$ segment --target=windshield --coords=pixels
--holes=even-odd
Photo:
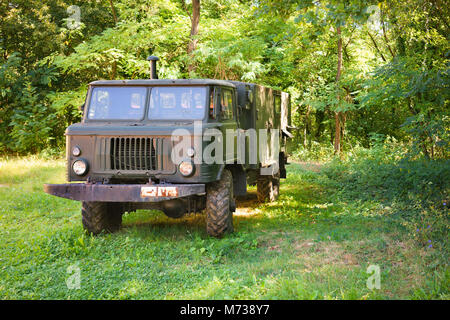
[[[192,87],[171,86],[167,87],[155,87],[151,89],[150,105],[148,115],[149,120],[160,120],[164,119],[177,120],[202,120],[205,114],[205,108],[207,101],[206,87]]]
[[[116,86],[107,86],[103,87],[94,87],[92,90],[87,118],[91,120],[142,120],[145,113],[147,96],[147,92],[150,91],[150,99],[148,115],[148,120],[202,120],[205,114],[205,107],[207,103],[207,87],[169,86],[158,86],[147,89],[147,87],[131,86],[118,87]]]
[[[95,87],[92,91],[88,116],[89,119],[102,120],[120,120],[139,120],[143,118],[145,110],[145,105],[147,93],[147,88],[143,87]]]

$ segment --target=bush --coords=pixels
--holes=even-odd
[[[333,145],[320,143],[315,141],[311,141],[311,144],[309,148],[306,148],[302,146],[300,147],[292,153],[291,158],[301,161],[320,161],[322,162],[329,161],[334,158],[334,149]]]
[[[450,160],[409,159],[404,157],[407,149],[394,141],[388,140],[384,143],[375,141],[372,149],[356,148],[343,159],[336,158],[324,166],[323,171],[326,177],[325,183],[334,190],[337,197],[365,201],[375,201],[388,208],[389,218],[395,219],[410,231],[412,237],[424,245],[429,246],[437,245],[446,248],[450,224],[448,212],[448,193],[450,185]]]

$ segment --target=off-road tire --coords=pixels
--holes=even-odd
[[[123,207],[121,203],[97,202],[82,202],[82,223],[85,230],[89,233],[96,235],[102,232],[114,232],[119,230],[121,226],[122,222]]]
[[[206,226],[208,235],[215,237],[221,237],[227,233],[231,233],[234,231],[233,224],[233,212],[235,209],[235,203],[233,189],[233,178],[231,172],[225,168],[219,181],[213,182],[207,185],[206,206]]]
[[[257,184],[257,198],[259,202],[265,202],[267,201],[272,202],[277,200],[279,196],[280,177],[278,175],[274,177],[270,176],[262,176],[258,177]]]

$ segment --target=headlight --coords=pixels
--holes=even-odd
[[[189,147],[187,150],[187,152],[186,152],[188,157],[193,157],[195,154],[195,149],[193,147]]]
[[[77,146],[75,146],[72,150],[72,155],[76,157],[80,156],[81,154],[81,149]]]
[[[194,166],[192,162],[190,161],[183,161],[179,166],[179,170],[182,175],[184,176],[188,176],[192,174],[194,170]]]
[[[87,162],[83,160],[76,160],[72,165],[72,169],[74,173],[80,176],[84,175],[87,171],[88,167]]]

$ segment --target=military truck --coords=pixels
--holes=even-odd
[[[68,126],[66,133],[67,180],[74,183],[44,185],[44,191],[50,194],[82,202],[82,224],[89,233],[113,232],[121,228],[122,214],[140,209],[155,209],[163,211],[168,217],[179,218],[188,213],[206,212],[206,229],[209,236],[220,237],[233,230],[233,213],[236,208],[235,196],[246,195],[248,185],[256,185],[258,201],[274,201],[278,198],[280,179],[286,177],[287,151],[287,141],[290,137],[290,102],[288,94],[256,84],[233,81],[202,79],[157,79],[155,57],[150,57],[152,64],[152,79],[138,80],[103,80],[90,83],[83,109],[82,122]],[[259,134],[257,143],[253,139]]]

